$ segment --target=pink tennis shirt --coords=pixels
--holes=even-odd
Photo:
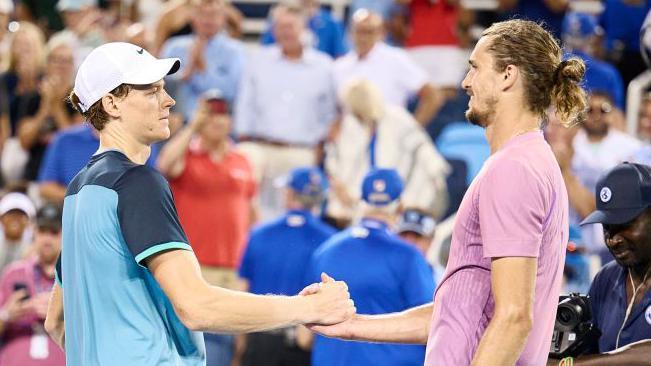
[[[544,365],[548,357],[562,278],[568,234],[568,197],[558,164],[549,146],[540,132],[531,132],[514,137],[488,159],[463,198],[456,218],[447,268],[434,297],[434,308],[425,362],[425,366],[454,365],[470,365],[481,339],[494,313],[494,300],[491,288],[491,257],[538,257],[533,322],[533,328],[527,340],[526,345],[516,365],[523,366]]]

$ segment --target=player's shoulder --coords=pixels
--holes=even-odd
[[[117,188],[134,187],[138,187],[147,190],[158,190],[162,188],[167,188],[168,186],[167,180],[157,171],[146,165],[134,164],[132,165],[127,165],[120,176],[116,185]]]

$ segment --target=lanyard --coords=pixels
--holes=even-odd
[[[369,154],[370,168],[373,169],[376,167],[376,155],[377,133],[377,128],[373,128],[373,133],[372,131],[371,139],[369,145]]]

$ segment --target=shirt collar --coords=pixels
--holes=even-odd
[[[309,47],[303,47],[301,58],[297,60],[292,60],[292,62],[296,62],[300,63],[311,64],[314,59],[313,50]],[[282,61],[290,62],[290,60],[285,57],[279,45],[272,46],[274,49],[273,54],[277,60]]]

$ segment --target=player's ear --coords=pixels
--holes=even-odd
[[[120,113],[119,102],[117,97],[111,94],[106,94],[101,100],[102,106],[104,110],[110,117],[115,118],[120,118]]]

